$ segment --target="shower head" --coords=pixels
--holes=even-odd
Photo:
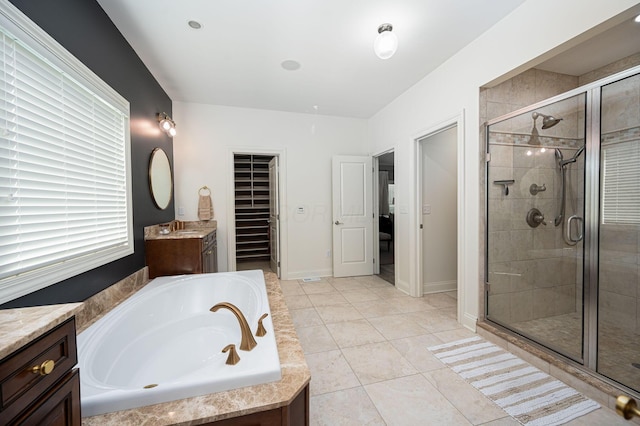
[[[552,127],[559,123],[562,119],[563,118],[556,118],[550,115],[547,115],[536,112],[533,112],[532,115],[533,121],[534,119],[534,124],[538,117],[543,117],[542,128],[543,129],[547,129]]]

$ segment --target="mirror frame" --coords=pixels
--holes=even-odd
[[[152,152],[150,157],[148,173],[149,179],[149,187],[155,206],[161,210],[167,209],[172,199],[173,191],[173,185],[171,165],[168,157],[163,149],[156,147]]]

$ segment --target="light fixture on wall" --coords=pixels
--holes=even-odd
[[[390,23],[386,23],[378,26],[378,35],[375,40],[374,45],[374,50],[377,56],[382,59],[387,59],[393,56],[397,50],[398,44],[398,39],[396,35],[392,31],[393,27]]]
[[[176,136],[176,128],[175,130],[176,125],[174,121],[164,112],[158,114],[157,118],[158,120],[158,124],[161,130],[171,137]]]

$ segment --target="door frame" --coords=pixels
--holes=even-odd
[[[279,241],[280,251],[280,279],[284,280],[288,280],[288,232],[286,224],[287,218],[287,213],[285,209],[287,197],[286,192],[286,149],[272,149],[256,147],[249,147],[243,148],[233,147],[228,150],[227,194],[227,198],[234,201],[227,204],[227,249],[228,271],[237,271],[236,253],[235,210],[235,177],[234,157],[236,154],[245,155],[266,155],[277,156],[279,164],[278,175],[278,200],[280,219],[280,237]]]
[[[410,290],[410,295],[418,297],[423,296],[423,253],[424,253],[421,224],[422,224],[422,143],[424,139],[455,127],[457,128],[457,226],[457,320],[466,327],[475,330],[477,318],[465,313],[464,307],[468,304],[477,304],[478,300],[469,300],[465,290],[465,283],[471,282],[472,278],[465,275],[465,252],[464,248],[465,222],[465,185],[464,109],[459,114],[442,121],[426,129],[415,134],[412,138],[412,153],[415,160],[413,177],[414,191],[412,197],[413,206],[410,210],[410,244],[415,254],[410,261],[414,266],[411,271],[412,276]]]
[[[373,210],[374,214],[373,231],[373,250],[375,263],[374,264],[374,275],[380,275],[380,245],[379,238],[374,237],[379,234],[379,157],[389,153],[394,153],[394,170],[396,167],[396,160],[397,156],[395,152],[395,147],[392,147],[372,154],[373,178],[373,183],[372,187],[373,193]],[[394,281],[397,280],[398,268],[394,268]],[[393,226],[394,230],[394,237],[396,234],[396,224],[397,220],[394,220]],[[396,252],[395,249],[396,237],[391,241],[394,246],[394,257]]]

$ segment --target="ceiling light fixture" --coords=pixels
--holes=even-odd
[[[175,122],[164,112],[157,114],[158,124],[161,130],[171,137],[175,136],[177,132],[175,128],[176,126]]]
[[[392,32],[393,27],[390,23],[386,23],[378,26],[378,35],[375,40],[374,45],[374,50],[377,56],[381,59],[387,59],[393,56],[397,50],[398,44],[398,39],[396,35]]]
[[[191,21],[188,21],[188,25],[192,28],[195,29],[199,29],[203,26],[198,22],[193,20],[189,20]]]
[[[634,20],[636,23],[640,23],[640,15],[637,15]]]

